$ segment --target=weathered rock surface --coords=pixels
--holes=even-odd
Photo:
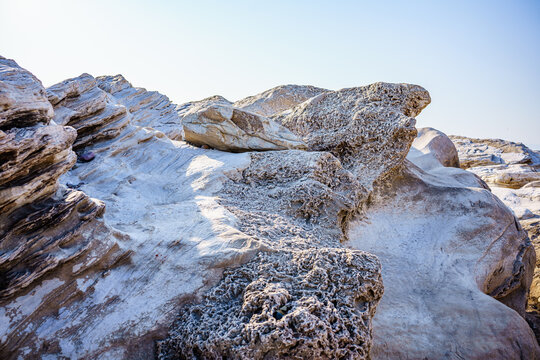
[[[380,274],[380,265],[375,257],[360,251],[353,251],[341,248],[322,248],[290,252],[262,253],[253,261],[239,268],[225,272],[223,281],[205,296],[202,303],[187,307],[176,322],[170,338],[160,344],[160,359],[195,358],[265,359],[272,358],[306,359],[369,358],[371,339],[371,319],[375,312],[375,307],[383,292]]]
[[[537,338],[540,342],[540,205],[540,154],[522,144],[498,139],[475,139],[458,136],[451,136],[454,142],[464,165],[467,169],[480,177],[489,184],[493,193],[503,201],[513,212],[523,228],[528,234],[535,248],[537,256],[536,266],[528,300],[528,320],[535,331]]]
[[[0,131],[14,127],[25,127],[34,125],[38,123],[48,123],[53,114],[52,105],[48,102],[45,90],[39,80],[29,72],[19,67],[17,63],[13,60],[0,57]]]
[[[121,76],[93,78],[84,74],[48,90],[60,124],[68,119],[86,132],[82,134],[60,125],[36,125],[25,129],[7,129],[0,141],[22,151],[2,170],[19,180],[9,186],[33,182],[36,170],[24,175],[23,166],[14,169],[22,160],[54,168],[53,181],[32,187],[24,204],[10,199],[12,217],[2,217],[1,253],[0,351],[6,358],[47,357],[118,359],[154,357],[158,341],[161,358],[266,357],[366,358],[378,358],[444,357],[450,354],[475,358],[533,358],[539,353],[531,331],[516,311],[523,312],[524,297],[531,277],[532,250],[508,209],[493,196],[476,176],[459,169],[442,167],[431,153],[442,152],[440,133],[408,154],[415,165],[404,159],[415,137],[414,118],[430,101],[426,90],[414,85],[377,83],[366,87],[322,93],[273,117],[305,140],[311,151],[291,150],[237,153],[198,148],[178,140],[180,119],[215,108],[233,130],[249,137],[263,136],[268,144],[282,138],[284,129],[263,116],[241,109],[219,96],[177,107],[162,95],[133,87]],[[125,125],[100,138],[109,120],[103,115],[108,107],[125,108]],[[68,143],[75,140],[95,159],[80,163],[56,180],[70,165],[53,165],[75,160]],[[300,100],[302,94],[287,104],[284,94],[246,101],[262,108],[265,103],[276,109]],[[385,281],[384,311],[375,312],[383,291],[380,265]],[[53,159],[46,152],[50,141],[58,148]],[[383,262],[364,251],[370,248]],[[29,241],[19,241],[23,232]]]
[[[81,149],[91,144],[118,136],[123,128],[131,121],[125,106],[121,105],[111,96],[97,86],[96,80],[90,74],[83,74],[79,77],[66,80],[47,89],[49,101],[54,105],[54,121],[58,124],[72,126],[77,130],[77,139],[73,145],[74,149]]]
[[[286,85],[281,85],[256,95],[247,97],[234,103],[234,106],[244,110],[264,116],[271,116],[286,110],[290,109],[299,104],[322,93],[329,92],[329,90],[315,87],[314,86]]]
[[[305,144],[286,128],[268,118],[226,104],[220,99],[211,98],[202,101],[187,111],[182,119],[185,140],[196,145],[206,145],[220,150],[238,152],[254,150],[259,151],[294,149],[306,149]]]
[[[406,84],[377,83],[367,86],[323,93],[297,106],[290,111],[272,117],[299,136],[308,146],[311,151],[329,151],[339,159],[347,169],[353,169],[360,182],[369,189],[375,180],[388,174],[402,163],[417,133],[415,126],[415,116],[430,103],[430,97],[427,91],[419,86]]]
[[[144,88],[134,87],[121,75],[114,76],[101,76],[96,78],[99,88],[112,95],[118,102],[126,107],[131,115],[131,124],[143,127],[149,127],[162,132],[172,140],[183,140],[181,117],[177,111],[177,106],[170,101],[168,97],[155,91],[148,91]]]
[[[385,292],[373,321],[374,331],[372,354],[373,359],[465,358],[470,359],[533,359],[539,356],[538,344],[526,322],[518,313],[524,314],[526,297],[532,274],[534,252],[530,242],[510,211],[485,186],[476,176],[460,169],[433,165],[438,157],[433,154],[433,161],[426,161],[425,147],[411,149],[404,167],[390,180],[377,183],[365,214],[351,224],[349,246],[371,252],[381,260]],[[425,144],[424,140],[420,138],[412,145]],[[422,132],[429,140],[431,132]]]
[[[37,108],[25,101],[15,101],[5,105],[5,125],[0,134],[0,203],[2,210],[0,217],[0,352],[5,359],[47,353],[38,347],[29,352],[21,349],[33,343],[35,333],[47,317],[58,316],[59,309],[76,301],[80,295],[73,285],[77,278],[89,274],[97,276],[113,268],[123,259],[127,259],[130,254],[120,250],[113,238],[110,230],[100,218],[105,208],[104,202],[88,197],[84,192],[68,189],[58,183],[58,178],[75,164],[76,157],[71,148],[77,134],[73,128],[59,125],[49,125],[53,112],[50,104],[41,111],[26,111]],[[0,71],[0,87],[5,89],[7,85],[15,87],[20,94],[45,96],[45,90],[37,79],[10,60],[10,70],[7,74]],[[48,298],[41,298],[40,290],[55,283]],[[18,73],[22,74],[20,82],[12,84],[13,78],[19,78]],[[27,114],[24,121],[19,121],[21,114]]]

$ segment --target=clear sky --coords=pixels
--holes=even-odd
[[[234,1],[155,1],[0,0],[0,55],[13,59],[32,72],[47,86],[87,71],[94,76],[121,73],[134,85],[162,92],[178,103],[218,94],[236,100],[281,84],[308,84],[333,89],[364,85],[377,81],[417,83],[431,92],[432,103],[418,118],[417,127],[432,126],[447,133],[478,137],[496,137],[523,142],[540,150],[540,1],[413,1],[304,1],[300,0]]]

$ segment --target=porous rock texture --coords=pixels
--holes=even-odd
[[[219,96],[177,107],[162,95],[131,86],[121,75],[93,78],[84,74],[48,91],[60,114],[80,113],[69,121],[88,131],[84,138],[72,128],[32,119],[22,136],[9,135],[22,129],[10,128],[0,134],[13,152],[13,141],[39,146],[1,170],[21,174],[10,186],[33,181],[35,172],[24,175],[24,165],[12,170],[23,159],[46,153],[48,141],[54,140],[56,156],[43,155],[42,168],[57,166],[52,182],[36,183],[24,202],[13,196],[9,218],[2,213],[2,258],[10,272],[0,302],[0,352],[4,358],[81,358],[118,359],[153,358],[156,354],[164,358],[308,358],[398,358],[444,358],[448,352],[467,358],[534,358],[539,353],[531,331],[521,317],[532,261],[530,246],[509,210],[492,195],[478,178],[460,169],[442,167],[427,151],[417,150],[423,160],[416,165],[404,159],[416,133],[413,119],[430,100],[426,90],[414,85],[377,83],[366,87],[324,92],[273,117],[306,141],[310,151],[292,150],[235,153],[195,147],[178,140],[185,115],[198,107],[218,106],[260,116],[238,108]],[[102,138],[103,110],[91,111],[103,105],[126,109],[124,126]],[[96,155],[92,162],[78,163],[62,175],[76,160],[69,143],[82,139],[80,149]],[[31,134],[42,128],[51,128],[39,142]],[[381,266],[386,292],[378,309],[382,293]],[[20,241],[22,232],[28,234],[28,241]],[[363,249],[370,249],[380,260]]]
[[[239,152],[254,150],[261,151],[295,149],[306,149],[305,144],[286,128],[266,117],[249,112],[224,103],[221,98],[210,98],[199,102],[188,110],[182,119],[185,140],[196,145],[206,145],[219,150]]]
[[[528,301],[528,312],[527,317],[540,342],[540,179],[540,153],[529,148],[523,144],[499,139],[477,139],[460,136],[450,136],[457,148],[465,168],[476,174],[489,184],[491,191],[501,199],[513,212],[523,228],[528,234],[535,248],[537,256],[537,261]]]
[[[310,99],[290,110],[272,117],[296,134],[307,144],[309,150],[330,152],[340,160],[345,168],[352,169],[361,183],[369,189],[375,180],[388,174],[402,163],[417,133],[414,119],[431,101],[428,92],[420,86],[407,84],[376,83],[368,86],[323,93]]]
[[[324,92],[329,92],[329,90],[307,85],[308,86],[294,85],[281,85],[263,92],[254,96],[250,96],[235,102],[234,106],[250,112],[265,116],[271,116],[286,110],[288,110],[301,103]]]
[[[219,358],[266,359],[273,358],[302,359],[369,358],[370,330],[376,304],[382,293],[380,274],[380,265],[376,258],[361,251],[353,251],[341,248],[314,248],[289,252],[261,253],[255,260],[239,268],[226,271],[220,284],[205,295],[202,302],[192,306],[181,313],[169,338],[160,343],[160,359],[188,358]]]
[[[380,258],[386,291],[373,319],[374,336],[371,356],[375,359],[432,359],[455,358],[478,359],[533,359],[539,357],[539,348],[532,332],[523,318],[528,287],[531,281],[535,257],[530,241],[510,211],[477,176],[461,169],[441,166],[436,153],[428,160],[424,145],[427,141],[419,137],[414,143],[403,166],[392,178],[377,182],[364,214],[353,221],[350,227],[348,246],[368,251]],[[422,136],[431,137],[431,131],[421,131]]]

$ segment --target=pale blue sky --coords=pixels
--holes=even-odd
[[[95,76],[121,73],[135,85],[162,92],[178,103],[218,94],[234,100],[259,92],[280,84],[309,84],[332,89],[363,85],[378,81],[417,83],[431,92],[432,103],[418,118],[417,127],[432,126],[448,133],[479,137],[497,137],[522,142],[540,149],[540,1],[279,1],[95,1],[0,0],[0,55],[14,59],[41,79],[46,86],[86,72]]]

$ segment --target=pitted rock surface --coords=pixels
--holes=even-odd
[[[177,321],[169,338],[159,344],[160,359],[192,358],[207,359],[227,358],[232,359],[260,359],[277,358],[300,359],[312,358],[321,359],[369,359],[371,328],[371,319],[383,291],[379,263],[376,258],[366,253],[339,248],[321,248],[288,252],[262,253],[253,261],[239,268],[225,272],[223,281],[204,297],[202,303],[186,307]]]

